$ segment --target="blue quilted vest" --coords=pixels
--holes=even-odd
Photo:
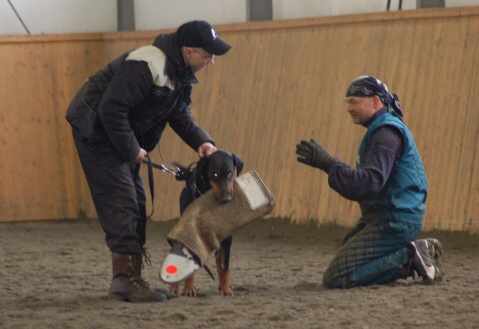
[[[427,194],[427,180],[424,168],[415,143],[411,133],[402,120],[390,113],[387,113],[375,119],[368,128],[367,132],[362,141],[359,150],[357,168],[363,167],[366,153],[368,150],[369,141],[374,132],[379,128],[386,125],[397,127],[402,134],[404,142],[404,151],[394,167],[385,185],[379,193],[372,199],[359,202],[363,216],[372,216],[387,220],[393,219],[416,223],[421,223],[426,206],[425,205]]]

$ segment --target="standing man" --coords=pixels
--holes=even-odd
[[[362,75],[351,83],[346,94],[347,112],[351,115],[353,123],[363,125],[367,130],[359,149],[356,170],[350,167],[336,158],[331,157],[315,139],[301,141],[297,146],[298,161],[325,171],[328,175],[329,186],[345,198],[359,202],[362,215],[356,227],[343,239],[343,245],[328,267],[323,277],[323,286],[330,288],[347,288],[392,282],[398,279],[418,275],[427,283],[440,281],[443,275],[439,260],[442,253],[442,244],[435,239],[415,240],[421,229],[427,194],[427,181],[423,165],[412,135],[402,119],[403,113],[396,95],[389,93],[386,85],[374,77]]]
[[[210,24],[205,21],[190,21],[180,26],[175,33],[159,35],[152,44],[129,51],[107,65],[87,80],[68,108],[66,118],[71,125],[73,137],[99,219],[106,236],[105,240],[112,254],[113,275],[109,293],[110,298],[133,302],[160,302],[167,298],[168,290],[152,288],[141,276],[141,269],[149,260],[144,248],[146,240],[146,197],[139,171],[141,163],[156,146],[167,123],[201,158],[216,151],[213,140],[204,129],[196,123],[190,111],[192,85],[197,82],[195,72],[215,63],[215,55],[223,55],[232,47],[217,36]]]

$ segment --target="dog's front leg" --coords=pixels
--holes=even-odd
[[[230,254],[233,237],[229,236],[220,242],[220,247],[216,254],[216,263],[217,271],[219,279],[219,291],[222,296],[234,296],[230,282],[229,272]]]
[[[185,281],[183,290],[181,294],[183,296],[192,297],[196,297],[196,290],[194,282],[194,274],[187,279]]]
[[[220,295],[225,296],[234,296],[234,294],[232,290],[232,286],[230,284],[229,274],[229,270],[223,270],[219,268],[218,267],[219,287]]]
[[[220,295],[223,296],[234,296],[234,294],[232,290],[232,286],[230,284],[229,271],[229,264],[227,264],[228,266],[225,266],[224,257],[225,250],[221,247],[220,249],[216,255],[216,264],[219,281],[219,287]]]

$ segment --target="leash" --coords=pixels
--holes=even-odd
[[[148,160],[144,160],[141,162],[148,165],[148,179],[151,198],[152,208],[151,212],[148,216],[147,218],[150,219],[154,212],[154,181],[153,168],[160,170],[163,172],[171,173],[176,177],[180,176],[179,175],[179,170],[175,171],[175,169],[173,168],[168,168],[163,164],[159,165],[155,163],[152,162],[149,156],[148,155]]]
[[[168,168],[163,164],[160,165],[152,162],[151,161],[150,157],[148,157],[148,161],[144,160],[143,161],[144,164],[148,164],[149,168],[151,167],[157,169],[161,170],[163,172],[169,172],[176,176],[179,176],[179,171],[174,169],[175,168]]]

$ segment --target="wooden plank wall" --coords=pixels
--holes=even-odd
[[[285,21],[248,23],[217,26],[217,33],[233,45],[231,52],[216,59],[214,66],[198,73],[199,83],[194,89],[192,109],[198,122],[210,132],[219,147],[238,154],[245,162],[245,170],[256,170],[275,195],[277,206],[271,216],[289,217],[297,223],[313,220],[319,223],[330,221],[352,226],[359,215],[358,204],[343,199],[328,188],[326,174],[296,163],[295,144],[301,139],[314,137],[333,155],[353,166],[364,128],[353,125],[345,109],[343,98],[349,82],[360,75],[374,75],[386,82],[391,92],[397,93],[405,113],[405,120],[414,135],[428,174],[429,190],[424,228],[479,232],[479,111],[478,107],[479,7],[393,12]],[[150,43],[159,31],[70,36],[73,40],[28,39],[9,42],[0,37],[0,58],[5,65],[0,70],[2,81],[17,87],[0,88],[0,133],[2,154],[8,154],[0,164],[2,174],[1,193],[0,220],[15,220],[73,218],[82,213],[93,214],[87,191],[64,117],[64,109],[85,78],[127,49]],[[178,217],[178,196],[182,186],[170,175],[156,171],[155,176],[155,221]],[[197,159],[195,153],[189,149],[168,128],[157,149],[150,154],[155,162],[168,164],[176,160],[187,164]]]
[[[85,80],[88,72],[92,72],[102,64],[102,44],[101,35],[51,35],[47,36],[0,36],[0,122],[0,152],[2,159],[0,163],[0,221],[9,221],[69,218],[77,217],[81,209],[86,209],[88,202],[86,184],[72,142],[70,131],[65,120],[65,110],[72,96]]]

